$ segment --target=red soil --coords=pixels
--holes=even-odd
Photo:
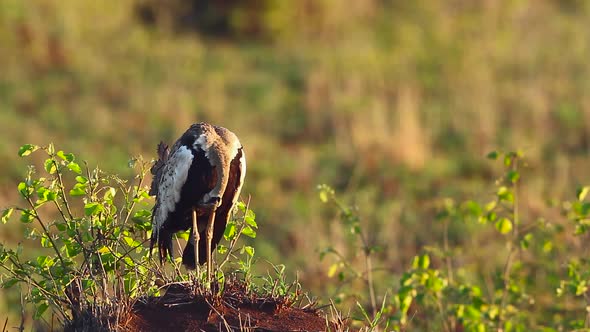
[[[119,330],[124,331],[171,331],[175,332],[188,331],[238,331],[242,330],[255,331],[317,331],[336,330],[334,324],[328,323],[326,318],[317,309],[296,307],[285,298],[279,298],[257,297],[247,292],[239,285],[230,285],[221,296],[208,295],[210,296],[196,295],[187,287],[183,285],[171,285],[164,296],[136,303],[131,314],[125,320],[120,322]]]

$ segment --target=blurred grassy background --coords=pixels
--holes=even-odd
[[[206,121],[228,127],[239,136],[246,149],[249,165],[243,196],[251,195],[261,230],[254,244],[258,254],[275,263],[284,263],[298,275],[305,288],[324,301],[338,292],[326,274],[330,260],[319,261],[319,249],[330,246],[349,251],[347,233],[336,225],[337,216],[317,200],[316,185],[329,183],[349,202],[356,204],[374,242],[382,246],[378,266],[391,275],[402,272],[422,245],[441,241],[434,215],[441,198],[490,198],[490,186],[499,171],[483,158],[489,150],[522,148],[529,159],[521,200],[524,218],[559,216],[545,207],[551,199],[573,196],[576,186],[588,181],[590,138],[590,3],[585,1],[549,0],[487,1],[450,0],[445,2],[364,0],[345,3],[333,0],[270,1],[156,1],[0,0],[0,159],[0,206],[18,203],[15,186],[26,170],[15,152],[22,143],[45,144],[52,141],[55,145],[111,172],[128,175],[127,160],[137,153],[151,159],[160,140],[171,142],[193,122]],[[478,272],[493,271],[503,258],[494,259],[502,243],[464,254],[466,266]],[[474,247],[493,235],[452,228],[452,242]],[[19,241],[18,236],[1,235],[5,241]]]

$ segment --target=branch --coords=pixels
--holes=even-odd
[[[49,231],[46,227],[44,223],[39,216],[38,212],[34,204],[30,198],[31,197],[27,197],[27,200],[33,211],[35,215],[35,219],[38,221],[42,228],[44,233],[48,238],[51,243],[53,248],[64,269],[68,267],[66,265],[61,255],[58,248],[53,239],[50,232]]]

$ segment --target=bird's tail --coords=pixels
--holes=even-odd
[[[193,270],[196,268],[195,261],[194,243],[188,242],[187,243],[184,249],[182,257],[182,262],[184,266],[188,269]]]
[[[189,239],[183,251],[182,262],[184,266],[188,269],[194,270],[196,268],[195,261],[195,245],[194,247],[195,241],[191,231]],[[205,233],[203,230],[200,234],[199,249],[199,265],[203,265],[207,261],[206,252],[206,246]]]
[[[150,259],[155,244],[157,243],[160,263],[162,265],[169,255],[172,259],[172,234],[164,230],[160,230],[157,235],[153,232],[150,242]]]

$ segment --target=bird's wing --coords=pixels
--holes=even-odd
[[[169,157],[170,151],[168,145],[163,142],[159,142],[157,149],[158,159],[151,168],[150,171],[153,176],[151,186],[149,193],[152,196],[157,194],[158,190],[158,186],[161,178],[163,166],[165,165]]]
[[[173,151],[160,171],[160,178],[157,186],[156,199],[156,204],[153,211],[152,220],[153,239],[158,237],[158,233],[166,221],[170,213],[174,211],[178,202],[180,201],[182,188],[187,179],[189,170],[191,166],[194,156],[190,149],[182,145]]]
[[[224,192],[221,204],[217,210],[213,237],[212,242],[213,248],[217,245],[223,236],[227,223],[231,217],[235,205],[239,197],[244,181],[246,170],[246,158],[242,147],[240,147],[230,163],[228,184]],[[206,246],[204,246],[202,250],[206,250]]]
[[[242,146],[237,151],[230,165],[230,179],[226,190],[233,191],[231,204],[232,206],[236,203],[238,199],[243,185],[246,172],[246,158],[245,153]]]

